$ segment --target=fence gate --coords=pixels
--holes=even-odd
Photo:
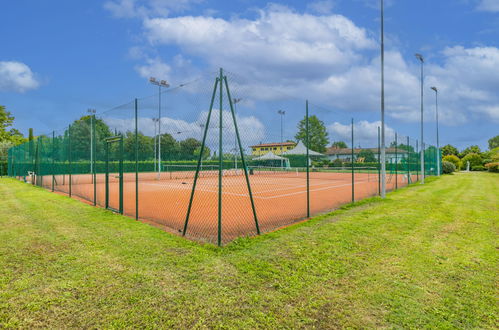
[[[123,214],[123,159],[124,149],[123,136],[121,135],[110,137],[105,139],[105,151],[106,155],[105,168],[105,205],[107,209]]]

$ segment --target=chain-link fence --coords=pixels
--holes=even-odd
[[[238,76],[221,70],[172,88],[158,84],[159,92],[151,96],[138,99],[106,111],[81,117],[69,126],[8,150],[8,175],[32,184],[44,187],[155,225],[188,238],[221,245],[241,236],[252,236],[282,227],[334,209],[343,204],[378,195],[381,191],[381,141],[379,124],[350,118],[344,114],[280,92],[262,89]],[[390,191],[418,181],[424,175],[437,175],[437,149],[396,133],[386,134],[386,188]],[[421,154],[424,159],[424,171],[421,173]]]

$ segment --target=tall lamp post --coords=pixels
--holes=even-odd
[[[93,125],[94,125],[93,121],[96,111],[95,109],[88,109],[87,111],[90,115],[90,172],[92,175],[93,171],[93,156],[94,158],[93,151],[93,142],[94,144],[93,137],[94,134],[93,129]]]
[[[381,178],[381,197],[384,198],[386,197],[386,163],[385,140],[385,118],[384,114],[385,110],[385,104],[384,81],[384,0],[381,0],[381,144],[380,148]]]
[[[420,54],[415,54],[416,58],[420,61],[421,65],[421,133],[420,131],[421,145],[422,147],[420,156],[421,168],[421,184],[424,184],[425,175],[424,152],[425,151],[424,147],[423,132],[424,108],[424,59],[422,55]]]
[[[278,114],[280,115],[281,119],[281,142],[280,151],[281,149],[280,157],[282,157],[283,151],[283,119],[285,115],[286,112],[283,110],[278,110]],[[283,159],[281,159],[281,167],[283,167]]]
[[[236,171],[237,169],[237,143],[236,126],[234,132],[235,137],[234,152],[234,164]],[[237,113],[237,109],[236,105],[243,99],[241,98],[234,98],[233,101],[234,109],[236,115]]]
[[[439,176],[441,175],[440,170],[440,158],[439,139],[439,128],[438,109],[438,91],[437,87],[431,87],[431,89],[435,91],[435,98],[436,104],[435,102],[436,108],[436,132],[437,152],[437,175]]]
[[[159,119],[158,126],[158,174],[157,179],[159,180],[160,179],[161,169],[161,92],[163,87],[167,88],[170,86],[166,80],[160,80],[158,81],[155,77],[151,77],[149,80],[150,83],[159,87],[159,91],[158,112],[158,121]]]

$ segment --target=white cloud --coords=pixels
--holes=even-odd
[[[146,63],[135,68],[144,77],[163,74],[176,77],[179,68],[187,72],[197,72],[187,68],[191,66],[190,58],[198,58],[211,69],[222,67],[238,74],[230,82],[248,102],[255,100],[271,100],[287,95],[310,99],[334,109],[346,111],[379,111],[380,97],[380,59],[378,55],[377,42],[367,31],[344,16],[331,14],[319,16],[294,11],[284,6],[269,5],[253,19],[243,19],[236,17],[225,19],[201,16],[184,16],[168,18],[143,18],[143,24],[146,38],[152,46],[166,45],[179,47],[183,54],[166,63],[158,57],[142,55],[137,48],[130,53]],[[484,118],[497,121],[494,105],[499,103],[499,49],[494,47],[466,48],[458,46],[446,48],[439,56],[441,64],[437,65],[429,61],[425,66],[425,121],[434,121],[434,94],[428,87],[435,85],[439,87],[441,100],[440,115],[441,123],[447,125],[463,124],[473,118]],[[412,56],[407,60],[398,49],[391,49],[385,53],[386,87],[386,113],[388,117],[407,122],[416,122],[420,121],[419,64]]]
[[[170,66],[162,61],[158,56],[154,58],[146,58],[146,64],[137,66],[135,68],[139,75],[145,78],[156,77],[162,79],[169,80],[171,71],[172,70]]]
[[[196,120],[192,121],[163,116],[161,120],[161,132],[171,134],[176,140],[180,141],[189,138],[194,138],[201,141],[203,136],[204,128],[208,115],[208,111],[202,111],[199,115]],[[254,116],[243,116],[237,115],[236,118],[243,148],[253,145],[265,139],[265,128],[262,122]],[[235,127],[233,123],[230,111],[223,109],[223,144],[224,152],[233,152],[235,136]],[[219,115],[220,111],[213,109],[207,136],[207,144],[213,151],[216,146],[218,149],[219,127]],[[134,131],[135,123],[133,119],[127,119],[108,117],[103,120],[109,125],[112,130],[116,129],[120,132]],[[154,136],[155,129],[153,118],[138,117],[138,123],[139,131],[148,136]],[[183,111],[176,111],[172,109],[172,113],[180,113]]]
[[[25,64],[20,62],[8,61],[0,61],[0,91],[7,91],[24,92],[29,90],[38,88],[40,84],[35,77],[35,76],[30,67]]]
[[[112,0],[104,2],[104,8],[108,10],[116,17],[123,18],[144,17],[167,16],[174,12],[181,12],[187,10],[194,4],[202,2],[204,0]]]
[[[324,79],[328,74],[341,72],[360,59],[359,50],[372,49],[377,44],[367,34],[365,30],[356,26],[353,22],[341,15],[317,16],[297,13],[285,7],[273,5],[259,12],[259,16],[254,20],[235,18],[228,20],[218,18],[183,16],[185,17],[144,19],[144,27],[151,44],[176,44],[187,53],[204,59],[213,67],[218,67],[222,63],[228,70],[233,69],[240,74],[260,80],[270,77],[276,83],[292,80],[305,80]]]
[[[355,147],[361,146],[364,147],[377,147],[378,135],[378,129],[381,125],[380,121],[371,122],[365,121],[360,121],[358,122],[354,122],[354,141]],[[343,141],[350,145],[351,143],[351,124],[342,124],[338,122],[335,122],[327,126],[328,133],[330,134],[330,141]],[[389,126],[385,125],[385,137],[386,145],[389,146],[392,140],[394,142],[395,135],[395,131]]]
[[[483,11],[495,12],[499,12],[499,1],[497,0],[481,0],[477,8],[478,10]]]
[[[330,14],[332,11],[334,7],[334,2],[331,0],[320,0],[311,3],[307,5],[307,9],[311,11],[315,12],[319,14]]]

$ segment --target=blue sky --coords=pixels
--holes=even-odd
[[[347,139],[349,117],[355,117],[361,145],[371,145],[379,124],[379,15],[378,0],[287,1],[139,0],[79,1],[55,0],[2,1],[2,19],[0,23],[0,101],[16,118],[16,126],[26,133],[31,126],[38,135],[63,127],[92,108],[102,111],[155,92],[146,80],[152,75],[164,78],[175,85],[203,76],[221,66],[240,77],[237,90],[244,101],[240,103],[242,128],[255,132],[257,142],[278,139],[274,128],[280,124],[275,107],[288,107],[285,136],[292,139],[296,123],[302,114],[289,105],[290,100],[278,100],[282,93],[303,100],[307,98],[332,112],[316,112],[326,123],[332,140]],[[472,0],[406,1],[386,0],[386,98],[388,132],[419,138],[419,65],[414,56],[415,51],[424,54],[426,61],[425,134],[429,143],[435,143],[434,94],[428,87],[435,85],[440,89],[441,145],[449,143],[462,148],[474,143],[485,149],[489,138],[499,134],[499,0]],[[179,112],[168,114],[167,131],[194,124],[198,118],[189,118]]]

